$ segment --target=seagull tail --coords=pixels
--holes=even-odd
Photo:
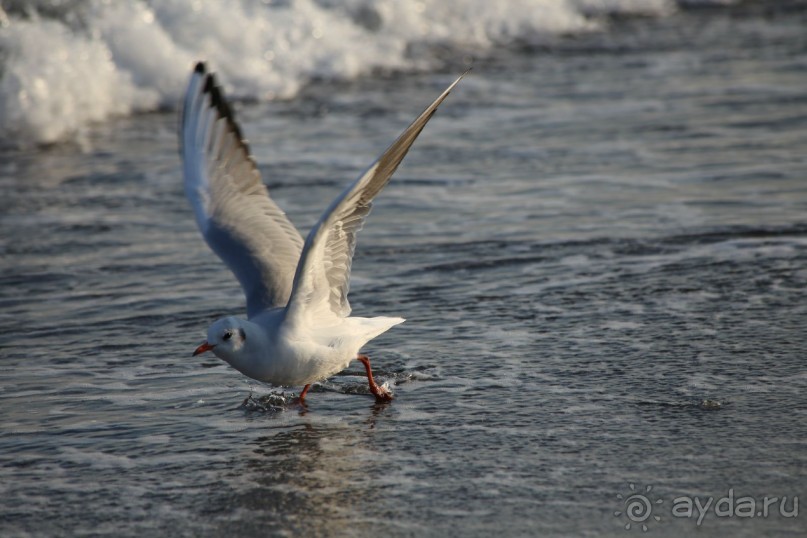
[[[403,323],[406,319],[398,317],[375,317],[371,318],[352,317],[347,318],[357,325],[357,332],[360,332],[365,343],[382,334],[394,326]]]

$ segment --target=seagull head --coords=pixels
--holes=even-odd
[[[215,322],[209,327],[208,332],[207,340],[193,351],[193,356],[212,350],[215,355],[229,362],[229,358],[237,354],[243,347],[246,341],[246,333],[243,322],[237,318],[233,317],[225,317]]]

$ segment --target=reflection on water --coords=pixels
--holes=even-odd
[[[368,535],[373,534],[386,491],[373,478],[373,473],[382,472],[384,458],[373,445],[372,427],[384,409],[374,407],[364,424],[320,424],[309,422],[254,439],[239,455],[228,462],[228,469],[221,473],[220,480],[226,486],[210,495],[206,503],[217,534],[226,535],[236,532],[258,532],[321,536]],[[264,417],[249,420],[252,427],[261,428]]]

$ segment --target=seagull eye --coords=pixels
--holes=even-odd
[[[222,338],[224,341],[228,341],[231,338],[233,334],[232,332],[228,331],[229,332],[225,332]]]

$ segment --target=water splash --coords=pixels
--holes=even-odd
[[[482,0],[421,0],[414,2],[351,0],[295,0],[287,2],[202,2],[191,0],[112,2],[101,0],[19,0],[0,10],[0,139],[4,145],[22,146],[57,141],[84,131],[89,124],[114,116],[176,106],[192,62],[203,58],[220,73],[229,93],[237,97],[259,100],[294,97],[305,83],[315,79],[352,79],[375,70],[424,70],[440,64],[448,49],[458,62],[502,44],[539,41],[603,28],[600,18],[609,14],[659,16],[672,12],[677,4],[672,0],[515,0],[493,3]]]

